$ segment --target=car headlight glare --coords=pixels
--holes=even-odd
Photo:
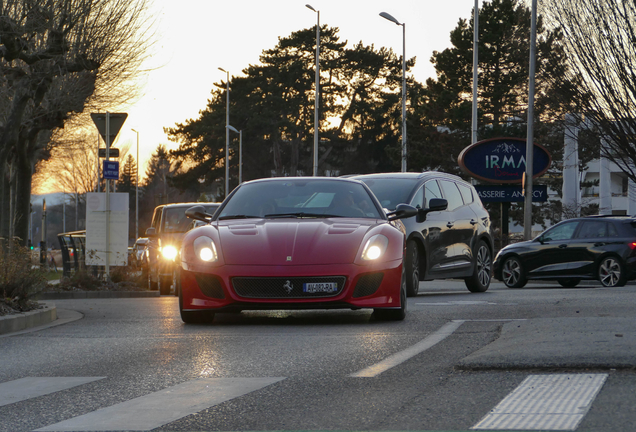
[[[362,260],[376,260],[382,257],[386,251],[388,247],[389,242],[387,237],[383,235],[379,234],[370,238],[367,242],[363,250],[362,255]]]
[[[213,240],[206,236],[201,236],[194,240],[193,244],[194,250],[196,256],[203,261],[208,262],[215,262],[218,258],[217,251]]]
[[[178,253],[177,249],[173,246],[166,246],[162,248],[161,252],[164,258],[169,260],[173,260],[174,261]]]

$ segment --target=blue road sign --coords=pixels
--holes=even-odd
[[[119,161],[103,161],[103,178],[109,180],[119,180]]]

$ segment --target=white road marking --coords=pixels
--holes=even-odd
[[[606,381],[608,374],[557,374],[553,375],[530,375],[486,416],[470,429],[479,430],[575,430],[590,408],[593,401]]]
[[[430,306],[442,306],[475,305],[501,305],[505,306],[510,305],[518,305],[515,303],[499,303],[484,301],[451,301],[447,302],[435,302],[415,303],[415,305]]]
[[[156,392],[57,423],[37,430],[38,431],[121,431],[125,430],[148,431],[164,425],[181,418],[281,381],[285,377],[264,377],[260,378],[203,378],[190,381]]]
[[[435,332],[416,344],[404,350],[390,356],[384,360],[350,375],[350,377],[374,377],[387,370],[398,365],[416,355],[430,348],[452,334],[465,320],[455,320],[446,324]]]
[[[0,406],[2,406],[45,395],[102,379],[106,377],[28,377],[0,384]]]

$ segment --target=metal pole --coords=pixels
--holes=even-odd
[[[478,140],[478,121],[477,117],[478,111],[478,48],[479,16],[479,11],[478,7],[479,0],[475,0],[474,11],[474,30],[473,53],[473,90],[472,113],[472,143],[476,143]]]
[[[239,184],[243,183],[242,182],[242,130],[240,130],[239,133]]]
[[[100,190],[100,183],[99,172],[100,166],[99,149],[100,145],[99,136],[99,131],[98,129],[97,136],[97,154],[96,161],[97,159],[96,166],[97,164],[96,176],[97,186],[96,190],[99,194]]]
[[[403,50],[402,73],[402,165],[401,169],[403,173],[407,171],[407,137],[406,114],[406,67],[405,44],[405,23],[402,23],[403,31]]]
[[[380,16],[398,25],[403,27],[403,44],[402,67],[402,155],[401,172],[407,172],[407,138],[406,115],[406,72],[405,27],[405,23],[400,23],[396,18],[385,12],[381,12]]]
[[[229,76],[229,72],[221,68],[218,68],[225,72],[227,76],[226,83],[226,135],[225,158],[225,198],[227,198],[229,191],[229,130],[228,126],[230,125],[229,117],[230,101]]]
[[[315,83],[315,102],[314,125],[314,138],[313,161],[313,176],[318,176],[318,160],[319,138],[319,111],[320,89],[320,76],[319,67],[320,45],[320,11],[316,11],[317,15],[316,38]]]
[[[526,179],[524,193],[524,240],[530,240],[532,236],[532,202],[533,180],[533,153],[534,149],[533,136],[533,119],[534,115],[533,111],[535,86],[535,66],[536,44],[536,28],[537,0],[532,0],[531,23],[530,57],[529,72],[529,87],[528,104],[527,127],[526,156]]]
[[[106,178],[106,193],[105,197],[106,201],[105,203],[106,213],[106,244],[105,271],[105,275],[107,279],[109,278],[110,262],[110,199],[109,195],[110,191],[110,180]],[[110,113],[106,111],[106,130],[105,134],[106,138],[106,161],[109,162],[110,144]]]
[[[135,236],[136,241],[139,237],[138,229],[139,221],[139,180],[139,132],[134,129],[131,130],[136,133],[137,143],[137,159],[136,182],[136,202],[135,211],[136,215]]]
[[[313,176],[318,176],[318,160],[319,138],[319,112],[320,90],[320,74],[319,70],[320,42],[320,12],[307,3],[306,7],[317,13],[316,38],[316,47],[315,70],[315,98],[314,121],[314,137],[313,160]]]

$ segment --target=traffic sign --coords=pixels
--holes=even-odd
[[[118,158],[119,156],[119,149],[117,148],[111,147],[109,153],[109,157],[114,158]],[[99,158],[106,158],[106,148],[99,148],[98,150],[98,154]]]
[[[104,141],[108,144],[112,145],[128,115],[127,113],[91,113],[91,117]],[[109,140],[106,139],[106,116],[109,115]]]
[[[104,160],[103,163],[103,178],[109,180],[119,180],[119,161],[108,161]]]

